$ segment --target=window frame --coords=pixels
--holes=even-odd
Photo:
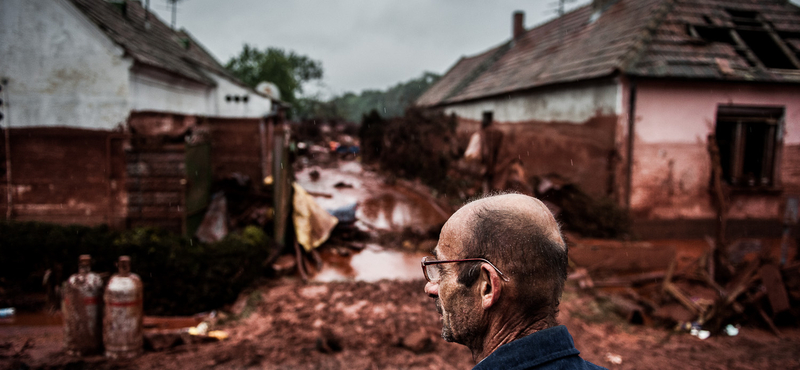
[[[719,151],[730,150],[727,168],[722,168],[723,172],[722,180],[726,183],[731,190],[738,192],[782,192],[781,173],[780,169],[785,123],[785,106],[765,106],[745,105],[719,104],[715,115],[714,130],[716,143]],[[766,140],[761,157],[761,175],[757,177],[756,183],[751,185],[745,182],[745,168],[747,141],[745,130],[751,124],[765,124],[767,132],[762,136]],[[735,123],[730,145],[725,147],[720,146],[719,137],[720,123],[728,124]],[[765,175],[769,177],[769,182],[763,183]],[[719,163],[724,167],[724,163]]]

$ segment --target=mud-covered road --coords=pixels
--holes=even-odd
[[[0,368],[192,369],[210,368],[229,369],[469,369],[474,364],[469,353],[463,346],[444,342],[439,336],[440,322],[431,299],[422,293],[423,280],[401,281],[304,283],[294,278],[282,278],[243,295],[233,310],[249,316],[219,324],[216,328],[227,331],[231,336],[223,342],[183,345],[159,352],[148,352],[132,361],[109,361],[101,357],[75,358],[60,353],[61,330],[58,326],[38,327],[25,330],[0,330],[0,344],[10,348],[0,349]],[[565,293],[559,320],[569,328],[583,357],[611,369],[800,369],[800,329],[782,328],[783,339],[759,328],[743,327],[737,337],[713,336],[705,340],[663,329],[630,325],[600,309],[593,297],[570,286]],[[27,341],[30,348],[17,358],[8,357]]]

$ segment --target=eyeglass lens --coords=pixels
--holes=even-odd
[[[426,271],[426,273],[428,277],[431,282],[435,282],[439,280],[440,275],[439,273],[439,269],[438,265],[427,265],[426,267],[425,265]]]

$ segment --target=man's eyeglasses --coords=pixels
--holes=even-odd
[[[450,260],[433,260],[426,256],[422,258],[421,265],[424,275],[427,281],[433,283],[437,283],[440,279],[439,269],[435,265],[447,263],[474,262],[485,262],[495,269],[500,276],[505,281],[509,281],[508,277],[504,274],[493,264],[489,261],[483,258],[474,258]]]

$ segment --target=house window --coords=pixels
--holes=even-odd
[[[777,158],[776,153],[780,143],[781,124],[785,108],[720,105],[717,112],[715,133],[717,142],[719,148],[723,179],[734,187],[746,188],[759,187],[771,187],[776,185],[775,172]]]

